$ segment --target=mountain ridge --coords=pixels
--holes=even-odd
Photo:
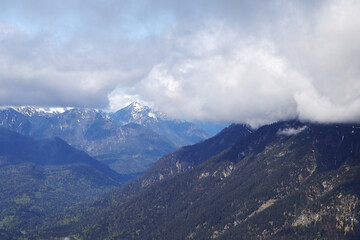
[[[238,141],[226,150],[190,169],[156,182],[131,195],[108,195],[97,203],[83,220],[60,228],[62,233],[74,234],[85,239],[98,239],[99,237],[111,239],[226,239],[358,239],[360,232],[359,218],[360,214],[360,191],[358,183],[360,179],[360,126],[356,124],[332,124],[326,125],[307,123],[296,121],[286,121],[263,126]],[[43,232],[44,236],[57,236],[55,229]],[[83,212],[77,214],[81,219]],[[101,209],[104,203],[106,208]]]
[[[107,164],[112,168],[122,174],[131,174],[135,176],[141,175],[152,164],[163,155],[176,149],[177,146],[191,144],[206,139],[208,135],[195,125],[189,122],[171,119],[161,112],[154,111],[147,106],[143,106],[135,102],[113,114],[110,114],[96,109],[71,107],[67,108],[46,108],[26,106],[18,107],[12,107],[0,110],[0,125],[16,132],[33,137],[40,138],[60,137],[73,146],[86,152],[98,160]],[[120,117],[124,118],[120,121]]]
[[[50,115],[44,114],[33,115],[39,112],[34,110],[34,114],[30,116],[20,113],[12,108],[0,110],[0,125],[4,127],[22,134],[38,138],[48,138],[57,136],[63,139],[73,146],[86,152],[101,161],[105,161],[112,168],[123,174],[136,174],[142,172],[162,155],[175,149],[172,143],[151,130],[143,126],[134,127],[134,125],[130,126],[120,126],[110,121],[109,116],[99,110],[91,109],[72,108],[60,113],[55,113]]]

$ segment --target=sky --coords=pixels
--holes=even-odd
[[[48,107],[53,106],[72,106],[97,108],[115,111],[133,101],[144,103],[173,117],[194,120],[247,123],[255,127],[276,121],[297,118],[302,120],[325,123],[332,122],[360,122],[360,0],[321,0],[317,1],[261,0],[140,0],[136,1],[118,0],[27,0],[1,0],[0,8],[0,105],[7,106],[31,105]]]

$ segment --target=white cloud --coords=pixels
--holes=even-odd
[[[0,12],[0,105],[13,105],[80,106],[105,108],[115,110],[132,100],[143,101],[175,117],[231,122],[244,122],[256,126],[270,122],[298,117],[304,120],[323,122],[340,122],[359,121],[360,117],[360,17],[360,2],[355,0],[292,1],[279,0],[275,1],[187,1],[160,0],[156,1],[111,1],[102,2],[90,0],[85,4],[73,1],[30,1],[4,0]]]
[[[360,99],[345,103],[337,102],[333,102],[329,97],[325,96],[321,96],[315,91],[309,91],[296,94],[295,99],[297,103],[297,107],[299,114],[300,119],[313,121],[322,123],[325,122],[329,123],[350,122],[360,122]]]
[[[300,133],[309,127],[306,126],[302,126],[304,127],[293,128],[289,128],[281,129],[276,133],[279,135],[281,135],[290,136],[295,135]]]
[[[152,102],[164,111],[173,115],[212,120],[234,122],[245,122],[255,126],[279,120],[298,117],[303,120],[322,122],[360,122],[360,47],[358,43],[360,39],[360,15],[360,3],[356,1],[326,1],[309,15],[293,6],[285,4],[283,9],[288,10],[290,13],[275,17],[274,23],[264,24],[265,31],[260,34],[255,30],[253,35],[230,26],[223,22],[209,21],[201,30],[185,35],[176,35],[172,38],[173,50],[181,49],[181,55],[176,51],[169,51],[167,58],[153,68],[149,75],[140,83],[139,94]]]
[[[80,106],[103,107],[108,105],[107,94],[120,84],[125,85],[144,75],[141,68],[135,69],[124,69],[107,64],[106,61],[111,61],[104,56],[104,52],[98,52],[85,44],[81,46],[70,46],[66,49],[63,43],[59,45],[53,38],[41,33],[29,34],[16,27],[4,25],[0,27],[0,82],[1,86],[0,97],[0,102],[4,105],[29,105],[52,106]]]
[[[286,59],[278,55],[272,41],[251,38],[243,39],[231,29],[215,25],[211,25],[207,31],[203,31],[192,36],[186,36],[186,39],[177,39],[182,48],[182,52],[186,57],[178,56],[176,52],[168,57],[164,62],[154,67],[147,77],[139,83],[137,89],[142,96],[153,101],[156,106],[161,106],[161,110],[177,117],[197,118],[216,121],[243,122],[256,126],[281,119],[293,118],[297,116],[296,105],[293,94],[300,89],[305,89],[309,87],[309,81],[291,67]],[[197,44],[201,46],[193,53],[193,44]],[[204,38],[211,45],[201,44]],[[183,42],[191,43],[187,48],[183,46]]]

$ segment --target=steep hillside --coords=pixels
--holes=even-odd
[[[37,140],[0,128],[0,239],[17,239],[21,234],[41,226],[51,216],[63,211],[67,208],[82,204],[93,200],[108,190],[123,183],[128,180],[126,176],[119,175],[107,166],[95,160],[83,152],[75,149],[59,138]],[[9,237],[4,237],[7,233]]]
[[[142,178],[142,186],[146,186],[152,183],[173,175],[189,170],[230,147],[238,141],[254,131],[248,126],[240,124],[234,124],[222,130],[222,131],[215,136],[206,140],[190,146],[186,146],[164,156],[151,167]]]
[[[192,169],[193,168],[225,150],[236,143],[238,141],[251,133],[252,131],[248,126],[240,124],[234,124],[224,129],[215,136],[206,140],[193,145],[184,147],[177,150],[172,153],[165,155],[161,158],[140,177],[129,183],[124,185],[119,188],[109,192],[106,197],[110,200],[118,201],[119,199],[126,198],[157,182]]]
[[[107,199],[99,200],[85,211],[77,212],[78,220],[72,222],[42,233],[43,237],[73,235],[83,239],[300,239],[360,239],[360,190],[359,186],[360,176],[360,125],[320,125],[290,121],[277,123],[262,127],[253,133],[241,139],[229,149],[185,172],[152,184],[135,194],[106,205]]]

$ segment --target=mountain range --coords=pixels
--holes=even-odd
[[[40,139],[54,137],[59,137],[67,142],[72,146],[84,151],[98,160],[103,162],[119,173],[124,174],[131,174],[135,177],[143,172],[161,156],[174,150],[183,144],[191,144],[203,140],[209,136],[206,132],[202,130],[194,124],[185,121],[175,120],[171,120],[162,113],[153,111],[149,108],[136,103],[133,103],[113,114],[109,114],[95,109],[69,108],[48,108],[24,107],[11,107],[0,110],[0,126],[27,136],[31,136]]]
[[[360,124],[321,124],[305,123],[295,120],[270,124],[253,131],[238,125],[231,126],[211,139],[189,147],[183,148],[165,156],[145,173],[141,178],[112,190],[93,203],[78,209],[71,214],[60,218],[47,229],[28,236],[46,238],[71,236],[77,239],[360,239],[360,184]],[[246,134],[239,136],[239,129],[245,130]],[[221,145],[216,151],[210,152],[214,147]]]
[[[138,103],[134,103],[111,115],[98,110],[73,108],[40,109],[28,107],[4,109],[0,111],[0,125],[7,128],[0,128],[0,186],[1,190],[0,239],[61,239],[65,237],[76,239],[360,239],[360,124],[319,124],[295,120],[278,122],[255,129],[243,124],[232,124],[214,136],[177,149],[177,145],[204,134],[191,123],[171,119]],[[161,156],[158,161],[146,159],[146,156]],[[140,169],[146,172],[132,181]],[[87,155],[85,151],[95,156],[98,161]],[[139,164],[129,171],[131,164],[136,165],[138,159]],[[107,166],[120,169],[117,173]],[[118,173],[127,168],[123,175]],[[173,136],[172,140],[166,134]]]

